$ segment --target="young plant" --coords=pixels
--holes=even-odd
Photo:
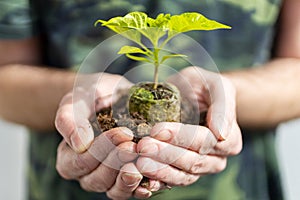
[[[184,13],[179,15],[160,14],[154,19],[150,17],[145,13],[141,12],[132,12],[122,17],[118,16],[110,19],[108,21],[100,20],[96,20],[95,25],[101,22],[101,25],[107,27],[117,33],[122,35],[137,44],[137,46],[124,46],[119,50],[118,54],[124,54],[129,58],[136,61],[140,61],[152,63],[154,67],[153,89],[157,89],[158,83],[158,70],[160,65],[168,59],[176,57],[185,57],[185,55],[177,54],[171,54],[163,56],[160,56],[161,51],[170,40],[180,33],[197,30],[206,30],[206,31],[218,29],[228,29],[231,27],[212,20],[208,19],[199,13],[193,12]],[[150,42],[152,47],[150,48],[143,42],[142,37],[147,38]]]
[[[179,54],[167,54],[163,50],[167,43],[178,34],[196,30],[203,30],[226,29],[231,27],[209,19],[198,13],[193,12],[180,14],[181,15],[160,14],[154,19],[141,12],[132,12],[122,17],[116,17],[112,18],[107,21],[101,20],[96,20],[95,25],[99,23],[130,40],[134,42],[137,46],[124,46],[119,50],[118,54],[124,54],[129,58],[133,60],[152,63],[154,67],[154,79],[153,83],[141,82],[131,87],[129,94],[128,107],[131,118],[136,119],[132,124],[132,119],[128,120],[115,120],[123,123],[117,125],[126,126],[134,132],[135,137],[134,141],[137,142],[141,138],[149,134],[149,131],[155,123],[164,121],[169,122],[181,122],[181,98],[178,89],[173,85],[166,83],[158,83],[158,74],[159,66],[167,60],[172,58],[181,57],[185,57],[185,55]],[[144,177],[140,185],[147,188],[150,184],[148,179]],[[149,48],[146,44],[146,38],[150,44]]]

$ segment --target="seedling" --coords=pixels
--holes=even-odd
[[[161,51],[169,41],[177,35],[181,33],[197,30],[206,30],[206,31],[218,29],[228,29],[231,27],[212,20],[208,19],[199,13],[193,12],[184,13],[179,15],[160,14],[154,19],[150,17],[145,13],[141,12],[132,12],[122,17],[114,17],[107,21],[101,20],[96,20],[95,25],[100,23],[104,26],[136,43],[139,47],[133,46],[123,46],[118,53],[120,54],[124,54],[129,58],[136,61],[140,61],[152,63],[154,67],[153,89],[157,89],[158,81],[158,67],[168,59],[178,57],[185,57],[185,55],[177,54],[172,54],[161,57],[159,55]],[[146,38],[151,42],[152,48],[145,45],[142,39],[142,36]]]
[[[119,50],[118,54],[123,54],[132,60],[152,63],[154,70],[153,83],[140,83],[132,87],[130,91],[129,105],[128,105],[131,116],[137,116],[141,118],[146,119],[148,123],[152,125],[157,122],[165,121],[174,122],[180,122],[180,94],[176,87],[170,84],[158,82],[159,76],[159,66],[167,60],[179,57],[186,57],[186,55],[178,54],[162,53],[164,48],[168,42],[176,36],[181,33],[197,30],[203,30],[228,29],[231,27],[209,19],[198,13],[194,12],[183,13],[179,15],[159,14],[155,19],[150,17],[145,13],[141,12],[132,12],[122,17],[119,16],[112,18],[107,21],[101,20],[96,20],[95,25],[100,24],[134,42],[137,46],[124,46]],[[147,40],[152,45],[146,45]]]
[[[95,21],[95,26],[99,23],[117,33],[134,42],[137,46],[124,46],[119,50],[118,54],[123,54],[132,60],[153,63],[154,71],[153,83],[145,82],[138,83],[131,88],[129,93],[127,104],[130,115],[133,119],[128,119],[126,114],[118,114],[119,119],[107,120],[102,118],[103,115],[113,119],[112,111],[109,115],[103,111],[98,117],[98,122],[109,121],[114,122],[108,126],[126,126],[134,131],[135,137],[134,141],[137,142],[144,136],[149,135],[149,131],[155,123],[164,121],[171,122],[181,122],[181,99],[179,91],[175,86],[168,83],[159,83],[159,66],[169,59],[181,57],[186,57],[186,55],[178,54],[174,54],[163,52],[166,44],[178,34],[196,30],[203,30],[228,29],[231,27],[209,19],[198,13],[193,12],[180,14],[181,15],[160,14],[154,19],[141,12],[132,12],[122,17],[118,16],[110,19],[108,21],[100,20]],[[144,187],[149,187],[149,181],[145,176],[141,184]],[[151,45],[146,45],[145,41],[150,42]]]

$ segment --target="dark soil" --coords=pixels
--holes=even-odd
[[[171,88],[168,88],[164,85],[159,84],[157,85],[157,89],[153,89],[153,83],[148,83],[143,85],[144,88],[152,93],[154,97],[154,100],[166,99],[167,100],[171,98],[172,98],[173,94],[173,92]]]

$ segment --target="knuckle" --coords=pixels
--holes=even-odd
[[[55,166],[56,170],[60,176],[67,180],[70,180],[71,178],[71,177],[68,172],[68,169],[66,169],[66,165],[65,165],[62,153],[65,143],[66,142],[62,142],[58,147],[57,151],[57,155],[56,164]]]
[[[91,171],[92,170],[88,164],[88,163],[83,160],[80,154],[77,154],[75,159],[73,160],[74,164],[73,164],[76,168],[77,173],[80,174],[85,174]]]
[[[90,192],[94,191],[92,189],[86,180],[86,178],[83,178],[79,180],[79,183],[82,189],[86,191]]]
[[[61,169],[60,164],[56,163],[56,170],[61,177],[65,179],[68,179],[64,174]]]
[[[160,171],[154,170],[145,170],[144,172],[143,170],[143,175],[147,176],[148,177],[152,177],[150,178],[163,180],[167,177],[166,176],[164,173],[160,173]]]
[[[201,160],[194,162],[191,166],[188,171],[193,174],[197,174],[201,173],[202,170],[204,166],[204,162],[203,164],[202,160]]]
[[[242,151],[243,144],[240,133],[239,135],[235,137],[237,138],[235,140],[231,140],[231,142],[229,142],[227,146],[229,146],[225,149],[227,150],[227,155],[232,156],[234,156],[238,154]],[[224,152],[224,147],[223,150]]]
[[[232,155],[231,154],[232,148],[228,147],[230,146],[226,144],[227,145],[221,145],[219,142],[214,148],[214,149],[217,153],[218,154],[228,156]]]
[[[61,159],[57,159],[57,160],[55,168],[56,166],[56,170],[61,177],[67,180],[71,180],[72,178],[68,172],[68,168],[67,170],[64,164],[62,164]]]
[[[145,176],[153,178],[153,177],[157,177],[157,171],[153,168],[148,166],[152,165],[150,163],[152,162],[149,158],[145,157],[139,157],[137,160],[136,165],[137,169]]]
[[[236,134],[238,139],[236,140],[236,144],[234,144],[234,147],[232,149],[231,155],[235,155],[239,154],[242,150],[243,146],[243,143],[241,133],[239,127],[235,127],[237,128]]]
[[[199,177],[199,175],[196,175],[185,173],[182,178],[178,181],[175,181],[178,183],[175,185],[180,186],[187,186],[197,181]],[[179,175],[180,172],[178,172],[178,177],[180,177],[180,173]]]
[[[72,178],[69,176],[68,175],[60,163],[61,162],[57,162],[56,165],[56,169],[59,175],[63,178],[67,180],[69,180]]]
[[[118,158],[121,162],[126,163],[135,160],[138,156],[138,154],[136,152],[136,143],[130,142],[125,142],[119,145],[118,146],[118,153],[117,151]]]
[[[242,143],[240,143],[236,145],[231,149],[230,155],[234,156],[235,155],[239,154],[241,152],[242,148]]]
[[[129,141],[133,139],[133,135],[130,129],[123,127],[117,127],[112,129],[111,129],[103,133],[104,134],[103,136],[109,139],[114,145],[118,145],[123,142],[125,141]]]
[[[221,172],[226,168],[227,164],[227,160],[225,157],[219,164],[215,166],[215,173],[217,173]]]
[[[150,172],[150,174],[154,177],[159,180],[166,180],[168,179],[169,173],[167,172],[163,169],[159,170]]]

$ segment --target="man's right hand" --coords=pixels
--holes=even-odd
[[[132,142],[133,134],[129,129],[123,127],[111,129],[94,138],[94,132],[89,120],[95,111],[110,106],[114,98],[113,91],[124,88],[129,88],[132,84],[122,77],[117,75],[101,74],[83,76],[79,82],[69,94],[65,95],[60,104],[56,117],[55,124],[57,129],[64,138],[58,147],[56,169],[63,178],[68,179],[78,180],[82,188],[88,191],[99,192],[106,192],[108,197],[115,199],[126,199],[133,196],[140,198],[147,198],[151,193],[147,190],[137,189],[142,178],[142,176],[138,171],[132,161],[136,159],[136,144]],[[94,88],[92,93],[86,88]],[[99,75],[102,76],[99,83]]]

